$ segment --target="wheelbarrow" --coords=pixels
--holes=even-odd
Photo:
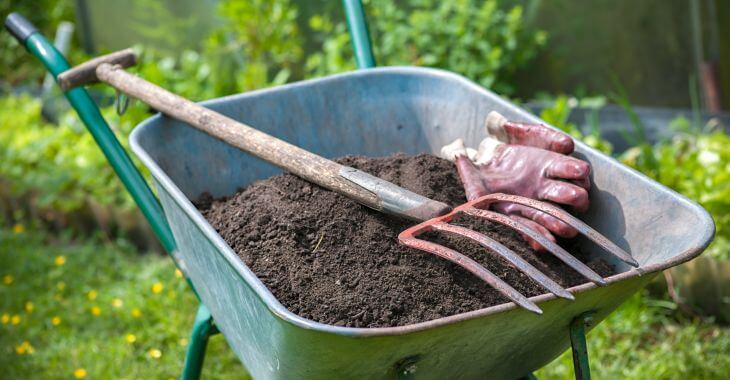
[[[160,195],[161,208],[83,89],[74,89],[65,94],[89,128],[179,267],[183,270],[205,306],[201,306],[188,353],[185,376],[199,375],[205,344],[210,333],[218,328],[254,378],[504,378],[524,377],[554,359],[572,343],[577,375],[585,379],[589,375],[584,332],[598,323],[660,271],[698,256],[711,240],[715,228],[709,215],[698,205],[578,142],[576,155],[593,165],[592,208],[582,219],[630,253],[641,265],[632,269],[616,259],[612,263],[619,273],[606,279],[608,285],[602,288],[589,283],[569,289],[576,297],[572,302],[547,294],[530,298],[545,311],[540,317],[509,303],[408,326],[366,329],[331,326],[305,319],[286,310],[190,203],[206,190],[215,196],[231,195],[252,181],[276,174],[278,170],[185,124],[158,114],[139,125],[131,136],[132,149],[150,170]],[[386,155],[397,151],[409,153],[435,152],[443,145],[460,136],[473,146],[481,138],[480,121],[493,109],[512,119],[536,122],[540,120],[498,96],[457,75],[434,69],[395,67],[359,71],[207,101],[203,105],[328,158],[347,154]],[[69,66],[43,37],[16,17],[15,35],[57,76]],[[367,35],[359,2],[346,2],[352,35]],[[368,43],[354,36],[358,62],[362,68],[373,63]],[[583,249],[595,252],[586,241]]]

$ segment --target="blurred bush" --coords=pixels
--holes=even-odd
[[[142,59],[137,69],[142,77],[183,96],[195,100],[202,100],[285,83],[297,75],[301,79],[302,40],[297,23],[298,8],[288,0],[271,1],[261,0],[240,1],[224,0],[217,5],[222,24],[205,41],[200,52],[193,50],[185,50],[174,56],[149,48],[138,47],[142,53]]]
[[[69,1],[47,0],[28,1],[0,0],[0,14],[3,18],[11,12],[17,12],[24,15],[48,36],[54,36],[57,25],[62,21],[73,20],[73,3]],[[45,72],[41,64],[29,64],[28,54],[11,35],[3,30],[0,34],[0,81],[10,84],[16,84],[29,78],[42,78]]]
[[[687,119],[681,117],[674,120],[670,127],[676,131],[676,135],[670,140],[660,142],[652,146],[645,142],[639,143],[622,154],[621,161],[663,184],[699,203],[711,214],[716,224],[716,236],[705,254],[723,260],[730,260],[730,148],[730,137],[721,129],[714,129],[711,123],[701,129],[693,128]]]
[[[598,110],[606,104],[606,97],[601,97],[583,98],[579,99],[570,97],[564,95],[560,95],[550,100],[552,105],[542,110],[540,114],[540,118],[549,124],[558,128],[569,134],[573,137],[585,143],[589,146],[606,154],[611,154],[613,150],[612,144],[608,141],[602,138],[598,117]],[[573,108],[584,107],[592,110],[587,121],[590,128],[587,133],[582,131],[578,126],[568,121]]]
[[[64,212],[74,211],[82,207],[89,196],[104,204],[113,204],[125,207],[132,205],[129,197],[121,188],[121,183],[114,179],[114,175],[94,141],[74,113],[68,112],[60,118],[60,125],[55,125],[44,121],[41,115],[41,103],[37,99],[25,95],[0,97],[0,107],[4,110],[13,110],[13,112],[5,112],[0,121],[0,173],[10,195],[18,197],[33,193],[34,202],[41,208],[51,208]],[[102,109],[107,120],[120,121],[112,126],[119,137],[126,136],[134,126],[134,121],[144,118],[144,110],[137,107],[131,108],[132,116],[121,121],[114,113],[113,106]],[[126,139],[120,139],[126,148]]]
[[[98,232],[107,237],[122,235],[128,237],[138,246],[145,249],[157,248],[158,244],[129,195],[115,175],[101,151],[74,112],[69,111],[60,116],[58,125],[47,122],[41,116],[41,101],[27,95],[11,96],[0,97],[0,222],[9,225],[20,223],[57,230],[67,229],[85,234]],[[149,116],[146,107],[130,107],[124,118],[117,116],[113,107],[103,107],[102,112],[123,145],[127,149],[127,136],[136,123]]]
[[[441,68],[463,75],[487,88],[504,95],[511,95],[514,91],[511,78],[515,72],[529,63],[546,40],[545,32],[525,28],[523,21],[523,8],[519,5],[504,9],[497,0],[478,1],[474,0],[462,0],[438,2],[427,0],[366,0],[364,3],[371,33],[375,57],[379,65],[411,65]],[[319,33],[322,49],[308,58],[307,67],[311,74],[322,75],[349,70],[355,67],[344,22],[334,22],[326,16],[315,15],[309,19],[309,27]]]

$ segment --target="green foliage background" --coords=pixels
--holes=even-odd
[[[27,1],[0,0],[0,14],[3,18],[11,12],[18,12],[25,16],[44,33],[48,36],[52,36],[59,22],[73,20],[73,1],[47,0]],[[13,84],[19,84],[31,78],[42,78],[45,73],[43,66],[36,64],[29,64],[30,60],[27,53],[11,35],[3,30],[0,34],[0,83]]]
[[[511,79],[515,71],[527,65],[547,39],[545,32],[526,29],[523,22],[523,8],[519,5],[504,9],[498,1],[477,1],[465,0],[436,2],[425,0],[396,1],[392,0],[370,0],[364,2],[371,32],[374,52],[379,65],[412,65],[442,68],[464,75],[485,87],[507,96],[514,92]],[[309,23],[310,27],[325,36],[321,52],[313,54],[307,61],[307,68],[315,74],[322,75],[354,69],[349,37],[343,22],[333,22],[328,17],[312,16]]]

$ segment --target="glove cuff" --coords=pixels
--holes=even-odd
[[[441,148],[440,156],[443,158],[453,162],[455,161],[456,157],[461,156],[465,156],[474,161],[477,156],[477,151],[471,148],[466,148],[462,139],[458,138],[451,143],[446,145]]]
[[[490,136],[488,136],[480,142],[476,156],[473,160],[477,166],[483,165],[491,161],[495,155],[498,147],[504,144],[503,142]]]
[[[510,142],[508,136],[504,126],[508,121],[504,116],[495,111],[491,111],[487,116],[485,120],[485,124],[486,130],[487,135],[492,137],[502,142],[506,143]]]

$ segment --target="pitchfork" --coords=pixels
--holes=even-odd
[[[505,260],[557,296],[572,300],[574,296],[514,252],[498,242],[473,230],[448,223],[457,215],[464,214],[500,223],[531,238],[568,265],[596,284],[605,285],[603,278],[556,244],[523,224],[487,209],[493,202],[512,202],[539,210],[565,222],[593,241],[608,253],[633,266],[639,265],[630,255],[581,221],[553,205],[518,196],[502,194],[489,194],[453,208],[446,204],[422,196],[364,172],[332,161],[271,136],[170,92],[125,71],[136,63],[136,57],[131,48],[94,59],[58,75],[59,85],[66,91],[78,86],[101,81],[132,97],[139,99],[170,117],[180,120],[208,134],[316,184],[351,198],[372,209],[415,221],[422,222],[400,233],[398,239],[401,244],[441,257],[464,268],[484,281],[521,307],[541,315],[541,309],[523,295],[472,259],[452,249],[416,237],[428,231],[437,231],[461,236],[475,241],[492,253]]]

